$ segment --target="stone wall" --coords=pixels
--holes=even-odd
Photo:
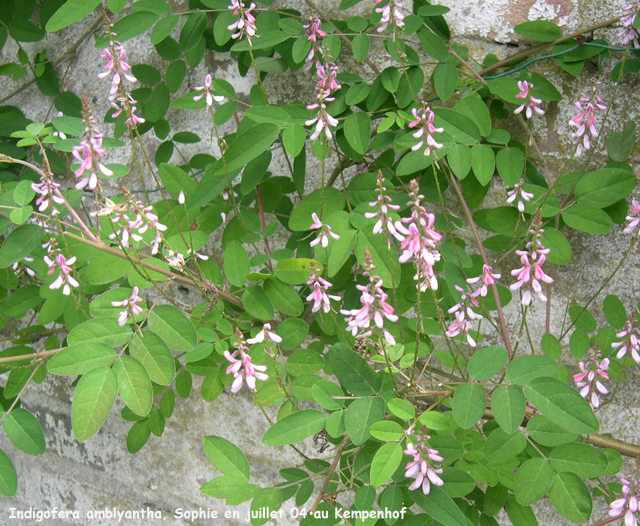
[[[69,379],[49,376],[43,384],[28,388],[22,403],[38,416],[45,430],[47,450],[41,458],[32,458],[15,449],[1,433],[0,446],[11,456],[19,475],[18,495],[1,501],[0,524],[10,524],[10,509],[78,510],[83,518],[86,511],[117,507],[120,511],[149,509],[163,511],[167,524],[191,524],[172,515],[177,508],[217,510],[221,518],[196,520],[196,524],[243,524],[248,503],[236,507],[242,519],[223,519],[224,503],[200,495],[199,486],[217,475],[202,451],[202,436],[216,434],[236,442],[248,456],[252,469],[252,482],[264,486],[276,482],[278,469],[297,464],[299,457],[289,448],[264,448],[260,440],[266,428],[263,416],[244,391],[238,395],[223,394],[212,405],[202,402],[197,382],[190,400],[179,400],[162,438],[151,437],[148,444],[136,455],[127,454],[125,440],[130,424],[123,422],[115,409],[101,432],[82,445],[72,437],[70,419],[72,389]],[[552,19],[570,32],[621,14],[621,0],[516,0],[442,0],[452,10],[447,16],[455,41],[469,47],[473,58],[479,60],[489,51],[501,58],[514,53],[519,42],[512,32],[514,26],[529,19]],[[600,237],[572,235],[573,263],[556,270],[552,324],[555,329],[562,325],[567,303],[584,303],[614,269],[628,244],[628,237],[616,228],[614,233]],[[536,132],[552,170],[558,170],[573,143],[568,121],[573,114],[573,100],[589,86],[588,74],[574,81],[549,60],[535,66],[567,95],[564,101],[552,104],[544,117],[536,120]],[[616,400],[601,412],[602,431],[636,443],[640,442],[638,427],[640,419],[640,396],[635,384],[640,379],[636,367],[621,388]],[[98,116],[108,108],[104,98],[109,86],[96,78],[101,62],[90,41],[80,47],[62,81],[63,89],[78,92],[86,91],[93,100]],[[627,118],[640,122],[640,96],[637,90],[637,75],[619,85],[615,106],[607,96],[615,91],[604,76],[603,98],[610,103],[613,113],[625,117],[608,122],[610,129],[621,130]],[[199,67],[188,72],[187,86],[200,85],[207,72],[231,82],[238,92],[247,93],[252,81],[239,77],[235,64],[226,56],[209,54]],[[626,277],[614,280],[606,290],[621,297],[629,310],[637,302],[640,288],[640,256],[636,250],[620,272]],[[272,101],[290,101],[310,92],[310,80],[300,73],[289,73],[267,81]],[[35,121],[51,118],[51,103],[32,86],[7,102],[19,106]],[[131,62],[164,66],[144,36],[126,43]],[[174,131],[209,129],[208,116],[195,112],[169,112]],[[47,46],[53,59],[62,54],[93,21],[86,20],[82,26],[50,36]],[[546,525],[566,524],[542,501],[540,523]],[[336,13],[338,0],[315,0],[327,13]],[[1,63],[14,60],[16,49],[7,44],[1,55]],[[515,304],[508,311],[510,329],[517,330],[518,310]],[[121,150],[110,160],[131,163],[131,151]],[[304,10],[304,0],[286,0],[275,4]],[[11,92],[18,85],[2,76],[0,86],[3,93]],[[373,1],[365,0],[352,11],[369,14]],[[504,189],[496,185],[490,196],[497,203],[504,199]],[[53,524],[89,524],[85,518],[49,522]],[[153,524],[160,521],[141,519],[121,522],[132,525]],[[545,317],[539,306],[530,319],[536,323]],[[46,43],[25,44],[27,50],[40,49]],[[150,133],[150,150],[157,148],[159,141]],[[90,524],[114,524],[115,520],[96,520]],[[284,519],[276,522],[283,525],[297,522]],[[613,38],[616,30],[606,30],[606,36]],[[184,2],[176,1],[176,8],[184,7]],[[308,189],[319,181],[309,180]],[[596,301],[595,314],[602,314]],[[502,516],[501,525],[509,521]],[[596,158],[603,154],[598,148]]]

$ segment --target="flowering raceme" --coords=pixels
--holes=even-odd
[[[414,107],[412,111],[415,120],[407,124],[411,128],[419,127],[413,135],[414,138],[422,139],[417,144],[412,147],[412,151],[417,151],[426,143],[424,155],[429,156],[434,149],[439,149],[444,147],[433,138],[433,133],[442,133],[445,129],[436,127],[433,123],[435,116],[433,112],[428,106],[426,102],[423,102],[421,111]]]
[[[540,239],[545,230],[534,227],[530,232],[533,236],[531,241],[526,244],[526,250],[516,250],[515,253],[520,256],[522,267],[511,271],[511,274],[517,278],[516,282],[510,286],[510,290],[515,291],[522,288],[522,304],[526,306],[531,305],[532,295],[533,291],[541,301],[546,302],[547,299],[542,290],[541,282],[548,283],[553,283],[554,280],[543,271],[542,267],[546,260],[546,256],[551,250],[544,247]]]
[[[321,231],[317,238],[309,244],[313,247],[319,244],[324,248],[328,247],[329,240],[329,236],[336,240],[340,239],[340,236],[332,231],[331,227],[322,223],[315,212],[312,215],[313,224],[308,228],[312,229],[317,229]]]
[[[585,362],[579,362],[580,373],[573,375],[573,379],[582,397],[589,401],[594,408],[599,408],[600,402],[598,392],[602,394],[608,394],[608,390],[604,385],[601,380],[609,380],[608,370],[610,361],[608,358],[601,360],[601,352],[590,351],[590,359],[585,365]]]
[[[621,478],[623,498],[622,497],[610,503],[609,517],[624,517],[624,522],[625,526],[637,526],[637,519],[636,515],[640,507],[638,496],[640,492],[640,481],[637,476],[631,479]]]
[[[138,295],[139,291],[139,287],[134,287],[130,297],[122,301],[114,301],[110,304],[115,307],[121,306],[126,308],[120,312],[118,319],[118,323],[120,326],[124,326],[128,320],[143,312],[143,308],[136,304],[144,302],[144,300]]]
[[[587,91],[587,96],[579,98],[575,105],[579,112],[577,116],[570,120],[569,124],[578,128],[576,132],[572,134],[572,138],[582,138],[576,150],[576,156],[580,156],[584,150],[589,150],[591,146],[590,136],[594,139],[598,137],[596,109],[602,111],[607,110],[607,106],[603,105],[601,99],[597,94],[597,88],[601,83],[599,82],[594,84],[592,88]]]
[[[398,29],[404,28],[404,20],[405,16],[402,12],[403,3],[398,0],[389,0],[386,4],[381,7],[375,8],[375,11],[382,14],[381,20],[381,24],[377,29],[378,32],[383,32],[390,26],[394,32]],[[375,0],[376,5],[380,4],[383,0]]]
[[[67,259],[63,254],[59,253],[52,259],[48,256],[44,256],[44,261],[49,268],[47,274],[51,276],[54,272],[59,271],[57,278],[49,286],[50,289],[56,289],[63,288],[63,294],[68,296],[71,292],[71,288],[76,288],[80,286],[77,280],[71,275],[72,267],[76,260],[76,256]]]
[[[633,199],[632,202],[632,208],[629,214],[626,218],[628,224],[623,231],[625,233],[631,233],[635,230],[640,230],[640,204],[637,200]]]
[[[508,197],[507,199],[507,203],[512,204],[517,198],[517,207],[520,212],[524,214],[525,207],[524,203],[530,201],[534,196],[534,194],[527,192],[522,188],[521,184],[518,183],[514,185],[513,189],[507,192]]]
[[[224,96],[218,95],[213,95],[212,82],[212,78],[210,74],[206,74],[204,86],[199,86],[194,89],[197,91],[202,91],[202,93],[193,97],[193,101],[198,101],[205,97],[207,107],[212,107],[214,102],[219,103],[224,101]]]
[[[248,8],[245,8],[245,3],[238,0],[231,0],[231,4],[228,6],[228,10],[232,10],[234,15],[238,15],[240,19],[228,26],[228,29],[232,31],[236,31],[232,36],[233,39],[237,39],[244,36],[251,45],[251,39],[257,34],[256,19],[250,12],[256,8],[256,4],[252,2]]]
[[[425,434],[419,434],[416,439],[418,445],[414,446],[411,442],[407,442],[407,449],[403,452],[408,455],[413,456],[413,460],[406,464],[405,478],[415,478],[415,481],[409,486],[408,490],[414,490],[421,488],[425,495],[429,494],[431,490],[431,483],[437,486],[441,486],[445,483],[439,476],[444,470],[440,467],[435,467],[434,462],[442,462],[445,460],[440,455],[438,450],[428,447],[426,442],[432,438]]]
[[[623,24],[623,28],[617,35],[622,38],[623,45],[628,46],[631,42],[635,48],[640,48],[640,42],[639,40],[640,34],[634,26],[634,24],[636,17],[640,11],[640,1],[636,1],[624,7],[623,10],[626,14],[621,17],[619,21]]]
[[[395,228],[397,232],[396,238],[400,240],[402,253],[398,259],[402,263],[412,260],[416,266],[416,272],[414,279],[417,283],[417,288],[423,292],[429,289],[438,290],[438,282],[433,267],[440,258],[440,254],[436,249],[436,243],[443,238],[433,227],[435,220],[435,215],[427,212],[421,202],[424,196],[419,193],[419,187],[416,180],[411,180],[410,185],[410,200],[408,204],[412,210],[410,217],[395,222]]]
[[[449,326],[445,334],[449,337],[454,337],[461,334],[466,336],[467,341],[471,347],[476,347],[476,342],[471,336],[470,332],[473,327],[472,321],[484,318],[472,309],[479,307],[479,302],[475,299],[475,295],[479,295],[481,289],[479,289],[473,294],[466,294],[462,288],[455,284],[456,290],[462,294],[461,301],[448,310],[450,314],[455,313],[456,321]]]
[[[268,368],[264,365],[259,365],[253,364],[250,356],[248,347],[241,332],[236,328],[236,335],[238,342],[233,344],[236,349],[233,353],[225,350],[224,356],[231,363],[226,370],[226,374],[234,374],[234,380],[231,387],[231,392],[236,394],[245,383],[250,390],[254,391],[256,387],[256,380],[264,381],[268,379],[268,375],[263,372]],[[239,359],[236,357],[240,355]]]
[[[622,359],[629,351],[632,358],[636,363],[640,364],[640,329],[638,326],[637,315],[635,311],[634,311],[630,319],[625,324],[625,328],[620,332],[616,334],[616,338],[621,338],[621,341],[612,343],[612,348],[618,350],[616,356],[617,359]]]
[[[331,283],[314,273],[312,273],[309,280],[306,284],[313,287],[313,292],[305,299],[308,301],[313,301],[312,312],[317,312],[322,308],[323,312],[328,313],[331,308],[330,299],[338,301],[342,298],[338,296],[332,295],[328,295],[327,291],[332,285]]]
[[[385,194],[384,184],[385,180],[381,170],[379,170],[377,179],[376,192],[378,196],[377,200],[369,203],[370,208],[378,208],[378,212],[365,212],[365,218],[371,219],[377,217],[378,219],[373,228],[373,234],[385,233],[390,236],[396,237],[399,240],[403,240],[403,237],[398,234],[394,225],[394,221],[389,214],[389,210],[396,211],[400,209],[399,205],[391,204],[392,198]]]
[[[347,317],[347,330],[351,332],[354,337],[361,338],[370,337],[373,333],[372,324],[379,329],[389,345],[395,345],[395,339],[384,326],[384,318],[393,323],[398,322],[398,316],[394,314],[394,308],[387,302],[388,296],[382,288],[383,283],[382,279],[372,273],[376,267],[372,262],[369,251],[365,248],[365,270],[364,275],[369,276],[369,285],[355,285],[361,292],[360,302],[363,307],[350,310],[344,309],[339,312]]]
[[[530,89],[534,87],[533,83],[531,83],[525,80],[526,81],[518,81],[518,86],[520,90],[520,93],[516,94],[514,98],[524,99],[524,102],[513,112],[516,114],[520,114],[526,107],[525,115],[527,119],[531,119],[534,111],[540,115],[542,115],[546,112],[538,106],[542,101],[541,99],[533,97],[530,93]]]
[[[109,169],[100,161],[104,156],[105,151],[102,145],[102,141],[104,137],[102,133],[95,130],[96,121],[92,115],[86,95],[83,98],[83,123],[85,127],[82,135],[80,144],[72,147],[72,155],[82,164],[73,172],[77,178],[82,178],[75,186],[76,189],[83,189],[87,186],[89,190],[95,190],[98,184],[98,171],[106,176],[112,176],[113,172]]]

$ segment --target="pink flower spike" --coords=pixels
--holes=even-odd
[[[263,325],[263,329],[253,338],[246,340],[247,343],[252,344],[260,343],[265,341],[269,342],[278,343],[282,343],[282,337],[271,331],[271,324],[267,323]]]
[[[421,488],[425,495],[429,494],[431,489],[431,484],[441,486],[445,483],[439,476],[443,471],[442,467],[437,467],[431,464],[431,462],[441,462],[445,460],[441,457],[438,450],[428,447],[426,442],[432,438],[425,434],[419,434],[417,438],[418,443],[416,447],[410,442],[407,443],[407,449],[403,451],[404,454],[412,456],[414,460],[407,463],[406,468],[405,477],[416,479],[408,488],[411,491]]]
[[[249,389],[254,391],[256,387],[256,380],[264,381],[268,379],[268,375],[263,372],[268,368],[264,365],[259,365],[253,364],[250,355],[246,352],[248,349],[243,339],[239,339],[241,340],[236,344],[237,350],[232,353],[225,351],[224,356],[231,363],[226,370],[226,374],[233,374],[235,379],[231,387],[231,392],[236,394],[242,387],[245,383]],[[240,359],[236,358],[239,352]]]
[[[205,97],[207,107],[213,107],[214,102],[219,103],[224,101],[224,96],[218,95],[213,95],[212,82],[211,74],[207,74],[205,80],[204,86],[199,86],[195,88],[195,91],[202,91],[202,93],[193,97],[193,101],[198,101]]]
[[[122,306],[126,308],[122,311],[121,311],[118,318],[118,322],[120,326],[124,326],[128,320],[143,312],[143,308],[136,304],[143,302],[143,298],[139,297],[139,289],[137,286],[133,288],[132,294],[129,298],[122,301],[114,301],[110,304],[115,307]]]
[[[534,88],[534,84],[526,81],[518,81],[518,86],[520,90],[520,93],[516,94],[515,98],[523,99],[526,101],[514,111],[515,114],[519,114],[526,108],[525,114],[527,119],[531,119],[534,111],[540,115],[542,115],[546,112],[537,106],[542,102],[542,100],[534,97],[530,94],[530,88]]]

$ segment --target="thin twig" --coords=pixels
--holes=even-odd
[[[346,446],[349,441],[349,437],[348,433],[345,433],[345,437],[336,450],[336,453],[333,461],[328,471],[327,475],[321,488],[318,496],[316,500],[311,508],[309,513],[313,514],[322,500],[329,485],[332,476],[336,469],[341,457],[342,452]]]

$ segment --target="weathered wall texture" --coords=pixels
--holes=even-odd
[[[83,445],[72,437],[70,421],[71,396],[73,391],[67,379],[49,376],[42,385],[29,387],[23,403],[41,419],[47,439],[47,452],[40,458],[32,458],[15,449],[1,433],[0,446],[12,457],[19,474],[19,491],[15,497],[1,501],[0,524],[15,524],[9,518],[9,508],[79,510],[83,516],[86,511],[105,508],[162,510],[169,524],[188,524],[172,517],[176,508],[226,511],[222,502],[206,498],[199,493],[199,486],[216,475],[203,453],[201,442],[204,435],[216,434],[236,442],[251,460],[253,482],[265,486],[277,480],[278,469],[297,463],[299,457],[290,449],[263,448],[260,440],[265,428],[262,412],[254,408],[246,392],[236,395],[224,394],[211,405],[200,401],[198,383],[189,401],[179,401],[161,440],[155,437],[136,455],[126,453],[125,439],[129,426],[114,413],[99,434]],[[625,2],[618,0],[442,0],[452,10],[447,16],[455,41],[469,47],[473,58],[480,61],[488,51],[502,58],[515,52],[512,27],[531,18],[553,20],[571,32],[619,15]],[[555,270],[552,328],[561,328],[567,303],[584,303],[614,269],[628,245],[628,237],[615,228],[612,234],[595,238],[578,235],[571,236],[574,258],[571,264]],[[563,102],[551,104],[545,116],[536,120],[536,132],[553,173],[574,146],[568,121],[573,115],[573,100],[590,85],[588,73],[577,80],[570,78],[551,62],[537,63],[536,69],[547,77],[567,96]],[[632,442],[640,443],[640,395],[635,386],[640,378],[636,368],[621,388],[617,399],[601,411],[602,431]],[[62,82],[62,89],[89,93],[100,116],[107,109],[106,96],[108,85],[96,78],[101,62],[90,42],[80,48]],[[637,76],[621,83],[615,103],[609,99],[614,90],[604,75],[602,93],[615,115],[625,116],[608,122],[608,129],[620,130],[628,118],[640,123],[640,96],[637,90]],[[231,82],[238,92],[247,93],[251,82],[239,76],[233,62],[228,57],[210,54],[196,70],[188,71],[188,87],[200,85],[207,72]],[[307,103],[313,98],[311,80],[301,72],[267,80],[272,102],[300,99]],[[640,288],[640,255],[636,249],[619,273],[626,277],[614,280],[605,291],[620,295],[629,310],[638,301]],[[32,87],[8,101],[24,109],[31,119],[44,120],[51,116],[51,103]],[[204,112],[169,112],[172,130],[208,130],[211,124]],[[152,50],[146,38],[126,42],[131,62],[165,66]],[[62,54],[89,25],[51,36],[52,45],[46,44],[53,59]],[[544,525],[566,524],[542,501],[540,523]],[[244,524],[246,505],[240,505],[242,520],[202,519],[196,524]],[[110,160],[129,163],[130,151],[112,151]],[[335,13],[338,0],[315,1],[327,13]],[[351,11],[367,15],[373,7],[372,0],[365,0]],[[306,11],[304,0],[288,0],[275,3]],[[517,304],[508,309],[511,330],[517,331]],[[542,307],[536,307],[530,318],[531,326],[545,319]],[[504,188],[496,185],[490,197],[497,204],[505,198]],[[1,62],[14,61],[15,50],[7,45],[1,55]],[[17,87],[2,76],[0,85],[5,94]],[[51,524],[88,524],[83,518],[78,521],[56,521]],[[154,520],[132,520],[122,524],[155,524]],[[152,152],[161,143],[150,134]],[[617,31],[608,29],[604,34],[613,40]],[[115,524],[113,519],[91,524]],[[533,330],[533,339],[539,341],[540,332]],[[359,65],[359,74],[372,74]],[[505,264],[501,272],[508,274],[509,267]],[[596,159],[602,155],[602,148],[597,149]],[[600,315],[599,301],[593,308]],[[278,520],[278,525],[296,521]],[[46,45],[38,42],[27,49]],[[211,150],[217,154],[217,147],[211,143]],[[307,185],[319,184],[311,178]]]

